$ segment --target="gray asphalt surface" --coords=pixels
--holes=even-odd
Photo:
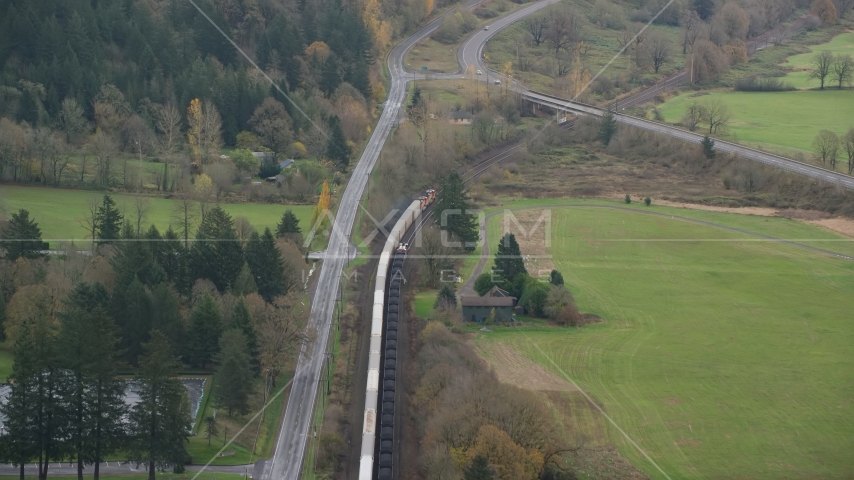
[[[402,105],[406,98],[407,92],[406,83],[419,77],[405,71],[403,64],[404,53],[418,41],[426,37],[441,25],[441,16],[393,48],[388,57],[388,66],[391,84],[383,112],[365,149],[354,169],[340,202],[335,218],[324,261],[321,267],[311,311],[308,328],[316,332],[314,341],[302,349],[298,362],[286,409],[272,457],[264,466],[263,479],[299,479],[308,442],[312,438],[311,425],[321,373],[327,358],[326,352],[332,323],[331,321],[342,272],[350,246],[349,235],[353,228],[359,203],[365,190],[367,182],[390,131],[399,123]],[[470,8],[483,0],[468,0],[461,7]]]
[[[99,469],[100,475],[135,474],[147,472],[146,465],[141,465],[137,468],[136,464],[117,462],[102,462]],[[224,466],[210,466],[205,469],[206,472],[224,473],[253,476],[254,464],[246,465]],[[72,464],[65,462],[60,463],[50,462],[48,470],[48,476],[77,476],[77,463]],[[0,467],[0,476],[18,476],[20,471],[18,467],[4,463]],[[25,469],[25,474],[30,477],[35,477],[38,473],[37,464],[26,464]],[[192,478],[194,472],[201,470],[202,465],[190,465],[186,467],[188,480]],[[84,469],[84,476],[92,475],[93,465],[86,465]],[[183,479],[183,474],[169,474],[176,480]]]

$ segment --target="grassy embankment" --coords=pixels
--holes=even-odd
[[[850,380],[853,330],[849,321],[854,287],[854,262],[778,242],[756,241],[756,237],[667,217],[643,215],[634,212],[584,207],[553,209],[550,252],[582,310],[603,316],[604,323],[577,329],[530,327],[494,330],[477,336],[475,343],[495,342],[511,347],[560,376],[564,372],[585,389],[672,478],[842,478],[850,471],[853,427],[844,420],[854,414],[854,389]],[[690,217],[847,253],[854,249],[854,244],[834,233],[790,220],[632,205],[633,209]],[[654,478],[664,478],[614,428],[607,429],[620,454]],[[573,421],[575,429],[593,428],[596,423]],[[556,202],[548,200],[523,202],[532,206]],[[502,218],[494,218],[489,231],[495,231]]]
[[[44,240],[48,241],[53,249],[59,247],[59,240],[73,240],[75,245],[89,247],[89,236],[85,228],[81,226],[79,220],[83,217],[89,200],[94,197],[100,202],[104,192],[4,185],[0,189],[0,201],[11,213],[25,208],[40,226]],[[299,219],[301,227],[305,233],[311,228],[309,224],[313,205],[238,204],[221,204],[222,208],[233,217],[245,216],[254,227],[261,231],[267,227],[274,229],[285,210],[291,209]],[[167,230],[176,200],[147,196],[151,206],[145,222],[145,228],[154,223],[162,234]],[[137,197],[123,194],[111,194],[120,209],[125,210],[125,216],[130,219],[135,217],[134,202]]]

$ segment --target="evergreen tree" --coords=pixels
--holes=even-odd
[[[218,405],[227,409],[229,415],[236,413],[244,416],[249,410],[248,400],[252,390],[252,374],[246,337],[242,332],[236,329],[230,329],[223,334],[220,340],[220,352],[217,356],[217,362],[220,366],[216,373],[214,381],[214,395]]]
[[[5,327],[6,315],[6,305],[5,296],[1,287],[0,290],[0,341],[5,341],[6,339]]]
[[[708,20],[714,14],[715,10],[715,4],[714,0],[694,0],[693,2],[694,8],[700,18],[704,20]]]
[[[341,79],[338,70],[338,63],[334,54],[329,54],[323,65],[321,73],[321,78],[319,84],[320,89],[328,96],[332,95],[341,83]]]
[[[707,135],[706,135],[701,142],[702,148],[703,148],[703,152],[706,157],[710,159],[714,157],[716,153],[714,149],[714,140]]]
[[[495,256],[493,270],[494,274],[500,276],[510,283],[520,274],[528,274],[522,258],[520,248],[513,234],[507,232],[499,243]]]
[[[348,143],[338,116],[334,115],[327,120],[327,124],[329,129],[330,135],[327,145],[326,156],[334,162],[342,172],[346,171],[350,161],[351,149]]]
[[[182,280],[183,272],[182,267],[186,259],[186,251],[183,246],[178,235],[171,226],[168,229],[164,234],[157,260],[167,279],[177,285]]]
[[[456,291],[453,286],[449,284],[445,284],[438,293],[434,306],[435,309],[456,309],[457,305]]]
[[[562,274],[557,270],[553,269],[550,273],[550,283],[553,285],[558,285],[556,286],[564,285],[564,280]]]
[[[472,209],[462,178],[455,172],[442,179],[437,194],[436,213],[436,219],[441,228],[463,242],[463,248],[471,252],[477,245],[479,234],[476,216],[468,211]]]
[[[248,264],[245,261],[231,289],[233,294],[243,296],[253,293],[257,293],[258,289]]]
[[[617,123],[614,115],[611,111],[607,111],[605,115],[601,117],[599,129],[598,138],[606,147],[617,130]]]
[[[19,101],[18,118],[21,121],[26,122],[33,128],[39,126],[40,112],[39,104],[41,103],[31,88],[24,88]]]
[[[4,419],[4,429],[6,434],[0,437],[0,454],[3,460],[19,467],[20,480],[25,480],[25,465],[39,454],[36,441],[38,436],[35,430],[35,398],[37,391],[37,378],[39,370],[39,361],[29,323],[24,323],[14,346],[14,361],[10,378],[10,390],[5,400],[0,405],[0,412]]]
[[[167,338],[158,331],[152,331],[150,341],[144,345],[144,354],[140,363],[140,402],[132,408],[129,418],[130,441],[128,447],[129,458],[133,461],[147,464],[149,480],[155,480],[156,470],[169,465],[183,465],[189,457],[186,447],[189,438],[192,419],[189,402],[184,387],[176,377],[180,364],[172,354],[171,347]]]
[[[220,311],[215,301],[210,295],[206,294],[197,302],[190,315],[189,322],[189,363],[203,369],[214,357],[218,351],[220,338],[222,330],[222,320]]]
[[[5,252],[5,257],[7,260],[14,261],[21,257],[32,259],[42,257],[41,250],[46,249],[42,241],[40,229],[35,221],[29,218],[29,211],[22,209],[15,213],[13,213],[7,227],[3,232],[2,239],[0,246]]]
[[[125,383],[116,379],[117,341],[115,325],[103,307],[98,306],[90,310],[75,307],[60,314],[61,324],[57,341],[59,362],[68,373],[69,388],[66,400],[69,405],[69,433],[70,453],[77,461],[78,480],[82,480],[84,463],[95,463],[94,478],[99,478],[99,464],[104,458],[117,450],[123,437],[123,419],[126,409],[123,397]]]
[[[161,283],[152,288],[150,296],[152,308],[151,323],[151,329],[160,331],[166,336],[173,348],[173,353],[177,355],[180,351],[181,346],[185,343],[185,331],[183,319],[180,312],[180,301],[178,296],[167,283]]]
[[[247,305],[243,299],[240,299],[235,305],[230,318],[229,329],[236,329],[242,332],[245,336],[248,350],[253,368],[256,373],[260,373],[260,351],[256,332],[252,318]]]
[[[281,238],[288,234],[301,234],[301,230],[299,226],[299,221],[291,209],[287,209],[284,213],[280,221],[277,225],[276,232],[276,237]]]
[[[72,290],[64,300],[63,303],[68,310],[77,309],[91,312],[99,308],[109,309],[111,304],[111,298],[109,293],[101,283],[97,282],[92,283],[80,282]]]
[[[464,480],[492,480],[496,478],[489,464],[487,457],[482,454],[477,454],[472,460],[471,464],[464,470]]]
[[[123,216],[117,207],[115,202],[109,195],[105,194],[103,200],[102,206],[98,208],[95,218],[96,226],[96,235],[99,240],[98,245],[114,243],[120,236],[123,220]]]
[[[143,285],[152,286],[162,281],[165,277],[163,270],[158,263],[151,247],[153,242],[136,241],[132,226],[126,223],[122,232],[122,238],[127,241],[119,242],[116,247],[116,254],[110,261],[116,276],[116,288],[120,291],[125,289],[134,279],[138,279]]]
[[[153,307],[151,299],[145,287],[138,279],[134,278],[124,292],[118,292],[113,296],[114,315],[121,334],[121,342],[127,361],[131,364],[136,365],[143,350],[143,345],[148,339],[152,323],[152,311]]]
[[[252,233],[247,244],[245,258],[257,286],[258,292],[267,302],[272,302],[275,297],[287,293],[288,287],[285,277],[284,264],[281,254],[275,243],[275,239],[270,230],[266,228],[263,235],[259,236],[256,231]]]
[[[196,240],[190,248],[190,270],[192,278],[205,278],[211,280],[221,292],[227,289],[236,279],[243,261],[242,249],[234,231],[232,218],[220,207],[216,206],[205,214],[197,233]]]
[[[67,426],[67,375],[58,365],[56,350],[56,343],[48,318],[39,318],[26,326],[22,326],[15,354],[16,362],[20,359],[21,365],[19,380],[25,388],[20,392],[23,397],[14,400],[26,403],[26,408],[13,412],[15,415],[25,412],[28,418],[19,418],[13,421],[16,431],[20,427],[29,447],[19,444],[12,449],[17,453],[30,452],[29,459],[38,459],[39,479],[46,480],[51,460],[56,461],[66,455],[68,435]]]

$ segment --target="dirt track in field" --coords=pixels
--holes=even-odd
[[[524,356],[510,346],[498,343],[490,343],[486,344],[475,344],[476,349],[480,355],[492,368],[501,382],[513,385],[524,389],[538,391],[579,391],[572,384]]]

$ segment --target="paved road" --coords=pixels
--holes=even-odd
[[[140,465],[138,469],[135,464],[118,462],[102,462],[99,469],[100,475],[135,474],[147,472],[146,465]],[[205,469],[205,472],[247,475],[252,479],[255,464],[222,466],[210,466]],[[77,463],[70,464],[66,462],[59,463],[51,462],[48,471],[50,476],[77,476]],[[4,463],[0,465],[0,476],[18,476],[20,472],[19,467]],[[26,464],[25,469],[25,474],[31,477],[37,475],[38,469],[37,464]],[[202,465],[190,465],[186,467],[188,480],[193,477],[193,472],[201,471]],[[93,465],[86,465],[84,469],[84,476],[90,476],[93,471]],[[169,474],[177,480],[183,478],[183,474]]]
[[[299,479],[308,441],[312,437],[311,424],[321,373],[327,358],[326,352],[331,328],[331,321],[342,272],[350,246],[348,237],[353,228],[359,203],[365,190],[371,172],[390,131],[399,122],[402,104],[405,100],[407,92],[406,83],[420,77],[406,71],[403,65],[404,53],[417,42],[432,33],[441,23],[441,16],[393,48],[387,59],[391,83],[384,110],[365,149],[354,170],[341,199],[319,275],[314,299],[312,303],[308,328],[316,332],[315,340],[303,348],[298,361],[285,413],[272,457],[264,467],[263,479]],[[483,0],[468,0],[461,6],[468,9]]]

